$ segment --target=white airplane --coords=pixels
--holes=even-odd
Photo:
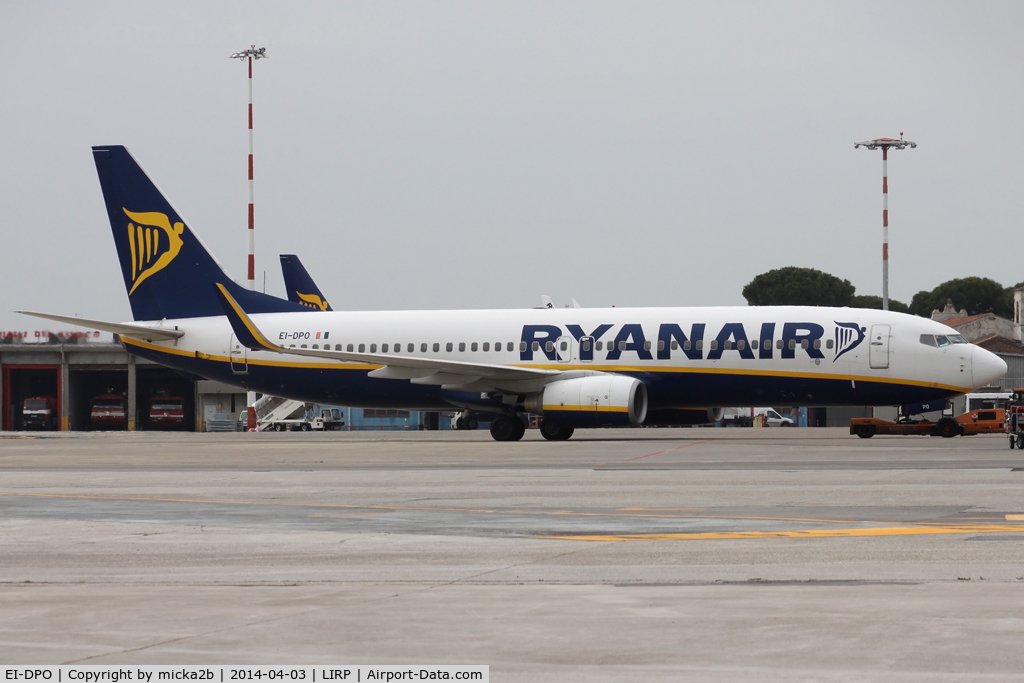
[[[92,148],[134,319],[131,323],[114,323],[33,312],[27,314],[117,333],[128,351],[196,377],[212,379],[251,390],[299,400],[375,408],[435,410],[459,409],[492,413],[491,434],[498,441],[521,439],[525,428],[517,416],[525,412],[543,416],[541,435],[550,440],[565,440],[582,427],[698,424],[717,420],[724,405],[900,405],[948,398],[992,383],[1006,372],[1005,362],[940,323],[906,314],[867,309],[802,307],[554,308],[512,310],[317,312],[296,303],[246,289],[231,280],[123,146]]]

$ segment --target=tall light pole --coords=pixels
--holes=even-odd
[[[248,89],[249,93],[248,112],[248,243],[247,274],[248,286],[250,290],[255,290],[254,219],[253,155],[253,92],[252,87],[253,61],[266,57],[265,47],[257,48],[253,45],[248,49],[234,53],[229,58],[248,61]],[[251,431],[256,430],[256,412],[255,408],[256,396],[255,392],[247,391],[247,429]]]
[[[249,94],[248,111],[248,201],[248,244],[247,277],[249,289],[255,290],[254,221],[253,154],[253,61],[266,57],[264,46],[257,50],[253,44],[251,48],[231,54],[230,58],[248,61],[248,90]]]
[[[888,227],[888,195],[887,172],[887,153],[890,148],[901,150],[908,147],[916,148],[917,144],[913,142],[904,140],[902,131],[899,139],[883,138],[855,143],[855,149],[863,146],[869,150],[882,149],[882,162],[883,230],[882,263],[883,284],[882,289],[882,304],[883,310],[889,310],[888,281],[889,242]]]

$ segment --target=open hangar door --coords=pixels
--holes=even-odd
[[[171,398],[176,397],[181,399],[183,410],[183,423],[174,430],[195,431],[195,386],[193,381],[168,368],[144,366],[139,365],[136,370],[138,426],[142,430],[163,430],[169,428],[152,424],[149,417],[150,407],[153,399],[163,397]]]
[[[92,426],[90,422],[91,402],[94,397],[104,394],[112,394],[127,395],[128,387],[128,369],[112,369],[108,367],[72,367],[69,372],[69,422],[71,430],[82,431],[90,430]]]
[[[4,365],[3,370],[3,410],[2,423],[5,430],[18,431],[22,430],[22,405],[25,398],[38,397],[50,397],[56,399],[58,418],[57,424],[59,430],[60,399],[60,365]]]

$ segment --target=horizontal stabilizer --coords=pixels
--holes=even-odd
[[[116,323],[98,320],[28,311],[15,311],[18,313],[72,325],[94,329],[134,337],[151,341],[176,339],[183,336],[184,332],[174,329],[156,328],[138,324],[122,323]]]

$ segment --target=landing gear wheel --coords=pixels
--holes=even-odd
[[[937,422],[936,429],[936,433],[943,438],[951,438],[960,435],[962,430],[958,422],[952,418],[944,417]]]
[[[550,424],[546,422],[542,422],[540,429],[541,435],[546,439],[552,441],[562,441],[567,440],[574,434],[574,427],[566,427],[554,424]]]
[[[513,416],[511,420],[513,424],[514,432],[510,440],[515,441],[521,440],[525,434],[526,430],[526,426],[522,420],[517,416]]]
[[[501,415],[490,422],[490,433],[493,439],[497,441],[506,441],[517,440],[514,436],[516,429],[513,419],[505,415]]]
[[[1016,437],[1016,445],[1018,449],[1024,450],[1024,434],[1018,434]]]
[[[468,430],[474,430],[472,431],[478,430],[479,426],[477,419],[470,417],[465,420],[464,428]]]
[[[876,427],[873,425],[860,425],[857,429],[857,433],[858,437],[866,439],[871,437],[875,435],[876,431]]]
[[[455,430],[463,430],[467,428],[465,423],[465,419],[462,417],[457,417],[455,424]]]

